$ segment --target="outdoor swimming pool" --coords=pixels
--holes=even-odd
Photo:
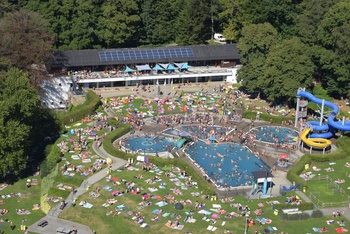
[[[246,148],[233,143],[207,144],[201,141],[197,143],[192,144],[186,152],[195,164],[201,168],[202,172],[206,174],[220,186],[226,187],[230,186],[235,187],[242,185],[247,186],[251,185],[253,179],[252,176],[252,171],[269,170],[271,169],[261,160]]]
[[[297,131],[290,128],[285,127],[273,126],[261,126],[259,127],[254,128],[248,133],[251,133],[256,134],[255,141],[260,141],[266,143],[278,143],[282,144],[287,143],[293,143],[293,139],[297,138],[300,135]]]
[[[139,153],[148,154],[146,153],[154,154],[158,152],[163,152],[171,150],[174,146],[175,143],[173,139],[162,136],[155,137],[149,136],[134,136],[126,138],[125,139],[125,148],[129,149],[130,151]]]
[[[179,136],[183,135],[190,136],[197,135],[201,139],[196,142],[191,142],[190,145],[185,152],[194,164],[215,183],[219,188],[228,187],[236,187],[241,185],[250,186],[252,182],[252,172],[262,170],[271,170],[261,159],[257,157],[247,148],[235,143],[212,143],[208,144],[207,140],[210,133],[213,129],[218,135],[230,133],[231,129],[229,128],[218,126],[208,126],[204,129],[200,129],[198,125],[192,125],[190,126],[182,126],[179,128],[170,128],[163,131],[162,133],[173,137],[159,136],[155,138],[150,136],[133,137],[125,138],[125,148],[126,148],[135,153],[152,154],[169,151],[174,147]]]

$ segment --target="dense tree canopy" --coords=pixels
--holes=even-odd
[[[0,174],[2,175],[7,172],[12,171],[18,174],[26,165],[29,150],[28,148],[31,144],[31,133],[33,116],[38,105],[39,97],[36,90],[33,89],[26,74],[16,69],[10,69],[2,79],[0,85],[0,164]]]
[[[300,86],[308,89],[312,87],[313,78],[312,77],[315,68],[312,62],[308,46],[301,42],[299,38],[295,37],[289,40],[285,40],[271,47],[271,49],[267,57],[262,73],[262,77],[264,81],[264,92],[267,96],[268,100],[273,103],[281,103],[295,100],[296,89],[297,91]]]
[[[238,45],[240,52],[241,60],[243,67],[238,71],[239,76],[238,77],[239,81],[241,81],[246,91],[251,92],[256,92],[260,94],[264,94],[264,87],[266,83],[263,78],[264,67],[268,53],[269,53],[271,46],[275,45],[278,41],[278,33],[276,29],[272,27],[268,22],[263,24],[250,24],[243,28],[242,33],[242,37]]]
[[[273,95],[271,91],[267,92],[265,78],[270,77],[276,77],[279,73],[271,68],[269,72],[277,72],[266,76],[266,64],[270,61],[274,61],[271,56],[270,48],[278,44],[291,43],[290,39],[307,50],[312,63],[310,79],[320,82],[330,96],[341,98],[349,95],[350,85],[350,2],[346,0],[165,0],[161,1],[151,0],[107,0],[103,1],[93,0],[23,0],[19,1],[0,0],[0,16],[2,24],[9,25],[0,29],[0,38],[3,42],[0,46],[0,69],[7,69],[14,64],[27,72],[33,78],[32,72],[37,72],[41,69],[33,69],[33,64],[41,64],[38,58],[30,62],[31,57],[27,55],[23,59],[19,59],[23,54],[27,54],[29,47],[18,46],[16,53],[4,53],[4,49],[9,48],[7,42],[15,41],[9,35],[22,29],[24,20],[11,28],[9,12],[22,10],[39,12],[47,21],[49,28],[54,36],[43,40],[42,35],[49,35],[42,23],[35,25],[39,20],[30,21],[37,30],[26,32],[28,38],[22,37],[31,44],[38,38],[40,43],[34,43],[35,47],[31,47],[31,51],[39,51],[43,47],[45,51],[49,43],[39,44],[45,42],[53,41],[55,48],[60,50],[75,49],[83,49],[173,44],[185,45],[206,43],[212,37],[212,32],[221,32],[231,42],[239,42],[238,48],[241,54],[241,61],[244,66],[238,74],[238,79],[242,81],[245,91],[261,93],[262,97],[272,99]],[[289,64],[281,62],[279,71],[287,70]],[[303,81],[297,79],[295,86],[304,85]],[[305,71],[309,71],[305,64],[299,63]],[[273,82],[275,90],[279,88],[277,82]],[[37,56],[43,60],[47,56]],[[33,13],[26,12],[31,18]],[[275,51],[272,55],[277,56]]]
[[[46,22],[41,17],[38,13],[19,11],[8,13],[0,20],[0,59],[0,63],[4,69],[7,67],[15,66],[24,71],[28,72],[31,84],[37,88],[40,86],[42,80],[47,78],[45,69],[43,66],[51,57],[51,50],[53,38],[52,37],[48,30]]]

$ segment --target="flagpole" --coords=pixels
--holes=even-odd
[[[164,96],[167,95],[167,85],[166,87],[167,82],[165,81],[168,79],[165,79],[164,84],[165,88],[165,92]]]

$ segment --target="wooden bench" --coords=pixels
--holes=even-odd
[[[48,221],[44,220],[40,221],[37,225],[40,227],[44,227],[48,225]]]
[[[32,185],[38,185],[38,180],[36,179],[32,179],[31,184]]]

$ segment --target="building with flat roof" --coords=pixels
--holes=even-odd
[[[76,50],[64,51],[58,51],[54,53],[54,60],[51,66],[51,72],[63,71],[71,77],[73,86],[88,88],[125,86],[140,84],[161,84],[218,81],[227,81],[232,83],[236,83],[236,73],[239,66],[239,56],[236,44],[221,44],[219,45],[170,46],[166,47],[136,48],[110,49]]]

